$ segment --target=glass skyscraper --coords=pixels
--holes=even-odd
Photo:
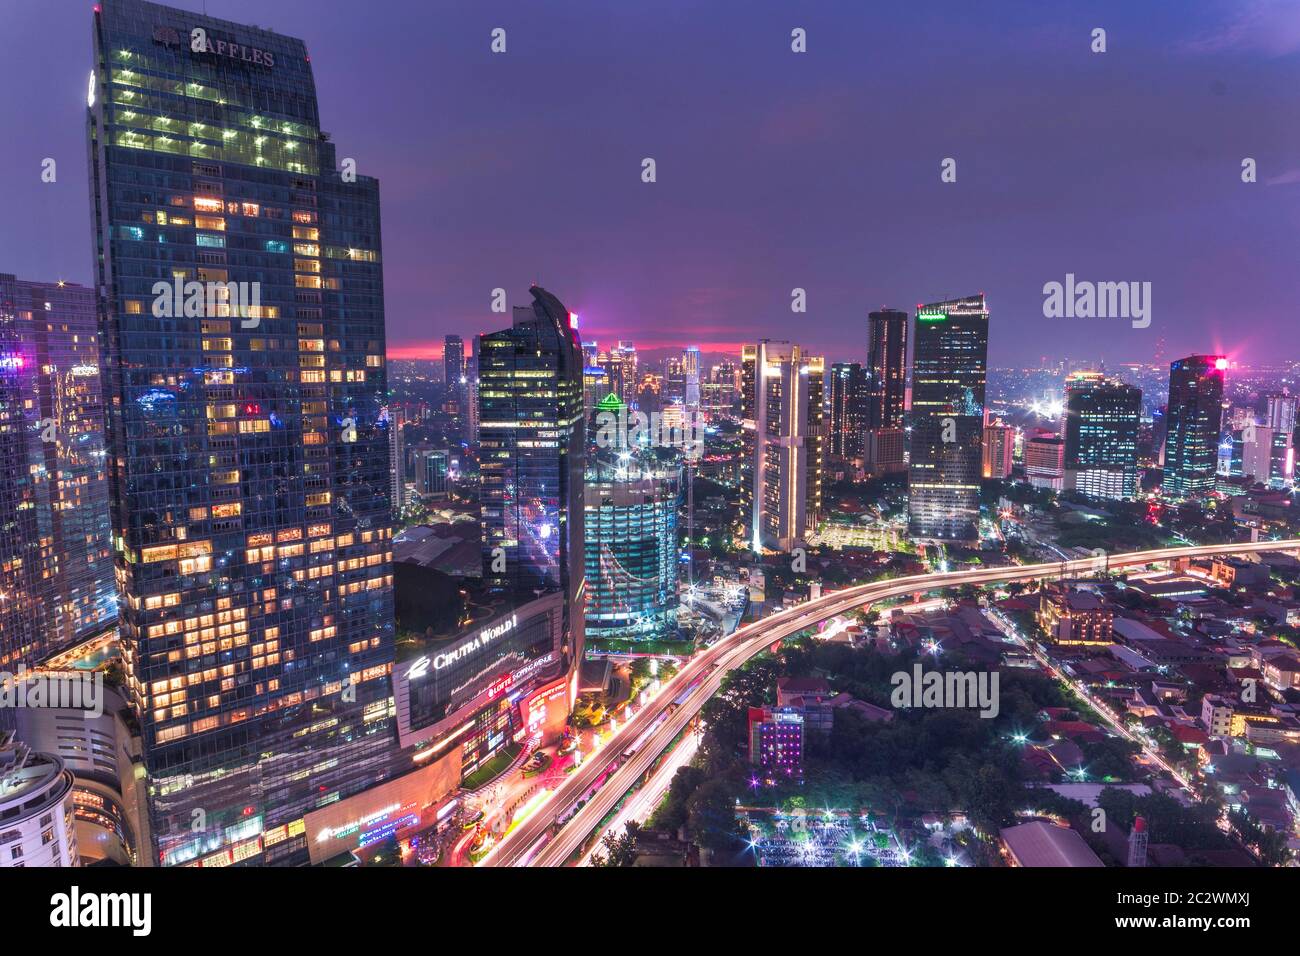
[[[841,459],[855,459],[863,454],[869,417],[870,399],[868,392],[868,379],[861,363],[834,363],[830,369],[829,454]]]
[[[1065,402],[1064,465],[1067,477],[1066,486],[1094,497],[1114,499],[1131,499],[1137,496],[1140,485],[1138,469],[1138,438],[1143,395],[1140,389],[1093,372],[1079,372],[1069,376],[1065,386]]]
[[[587,466],[585,488],[585,549],[587,586],[586,631],[588,637],[631,639],[674,638],[679,604],[678,510],[682,499],[682,466],[675,460],[659,460],[653,450],[623,450],[621,445],[606,451]],[[619,415],[623,408],[612,394],[601,406],[601,411]]]
[[[394,639],[383,300],[378,183],[342,159],[320,126],[311,62],[301,39],[137,0],[106,0],[95,8],[88,124],[96,280],[103,349],[113,533],[128,691],[140,720],[157,863],[216,865],[305,860],[304,813],[362,790],[388,774],[395,741],[390,683]]]
[[[1176,499],[1184,499],[1214,490],[1221,423],[1225,372],[1229,363],[1224,356],[1194,355],[1171,362],[1162,489],[1164,495]]]
[[[554,295],[539,286],[531,286],[532,306],[514,307],[512,327],[479,336],[478,370],[480,497],[485,585],[521,598],[556,590],[567,595],[566,648],[571,664],[582,650],[584,586],[583,482],[586,436],[583,402],[583,352],[574,317]]]
[[[0,670],[14,671],[19,663],[30,665],[111,627],[118,613],[112,559],[94,290],[76,284],[31,282],[0,272]]]
[[[909,466],[909,532],[915,539],[972,543],[978,540],[979,504],[989,316],[983,294],[917,307],[912,382],[911,456]]]

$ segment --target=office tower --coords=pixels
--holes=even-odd
[[[1061,491],[1064,486],[1065,460],[1065,440],[1060,436],[1047,430],[1039,430],[1039,433],[1029,439],[1024,446],[1024,462],[1026,479],[1033,487],[1055,491]]]
[[[406,457],[403,432],[405,421],[404,409],[399,406],[393,406],[388,409],[388,422],[390,469],[390,493],[393,514],[395,518],[400,514],[405,504]]]
[[[633,342],[629,341],[618,341],[616,352],[619,356],[623,370],[623,387],[626,394],[621,396],[626,404],[634,406],[636,394],[641,385],[638,353]]]
[[[444,352],[443,356],[444,372],[444,381],[449,399],[455,394],[465,375],[465,360],[463,339],[458,335],[446,335],[444,341]]]
[[[982,474],[984,478],[1005,479],[1011,475],[1013,465],[1015,438],[1015,428],[999,420],[984,425],[982,456]]]
[[[685,349],[682,361],[684,381],[684,403],[689,413],[698,412],[701,400],[700,387],[700,353],[698,347],[690,346]]]
[[[678,512],[682,497],[682,465],[658,460],[652,452],[622,452],[607,448],[587,469],[585,486],[586,626],[587,638],[645,639],[670,639],[676,636],[678,605]]]
[[[868,425],[869,405],[868,380],[862,365],[858,363],[836,363],[831,366],[830,381],[830,403],[828,451],[831,456],[850,460],[862,457]]]
[[[801,545],[820,512],[820,498],[823,358],[809,358],[798,345],[764,339],[755,346],[742,347],[742,416],[744,420],[745,463],[742,467],[742,506],[747,515],[749,544],[755,550],[770,547],[785,551]]]
[[[636,383],[628,377],[624,362],[623,355],[612,348],[608,353],[601,353],[599,363],[604,368],[606,375],[606,384],[611,394],[615,394],[625,405],[629,404],[629,399],[635,397],[630,389],[634,389]]]
[[[478,439],[479,415],[478,390],[478,355],[472,355],[466,362],[466,376],[467,380],[464,393],[466,427],[464,441],[467,447],[476,446]],[[473,339],[474,347],[477,348],[477,339]]]
[[[686,387],[683,357],[669,356],[665,362],[663,381],[663,389],[665,397],[670,400],[683,401]]]
[[[908,314],[902,310],[883,309],[868,314],[868,365],[867,370],[869,395],[868,428],[904,428]]]
[[[0,825],[3,829],[3,838],[0,842],[0,868],[27,867],[72,867],[80,865],[76,830],[74,821],[73,774],[66,768],[62,758],[52,754],[33,752],[29,746],[15,739],[13,732],[0,730]]]
[[[95,60],[88,115],[96,283],[105,365],[109,475],[127,686],[140,724],[157,861],[163,864],[295,863],[307,859],[303,815],[386,778],[394,760],[390,678],[393,648],[389,451],[378,182],[339,169],[334,145],[320,128],[312,65],[301,39],[137,0],[102,0],[93,16]]]
[[[1142,390],[1095,372],[1076,372],[1067,379],[1065,387],[1065,486],[1094,497],[1110,499],[1136,499],[1140,489],[1140,475],[1138,469],[1138,441],[1142,404]]]
[[[1213,490],[1221,419],[1225,372],[1229,363],[1224,356],[1195,355],[1171,362],[1162,492],[1172,499],[1185,499]]]
[[[823,485],[827,447],[829,443],[828,426],[826,418],[825,386],[826,370],[824,356],[810,356],[805,359],[807,372],[807,420],[806,498],[805,517],[807,531],[810,535],[818,529],[823,515]]]
[[[1251,423],[1238,432],[1233,433],[1234,444],[1239,443],[1240,453],[1238,474],[1253,477],[1255,481],[1271,487],[1281,488],[1290,484],[1294,470],[1293,432],[1268,426]]]
[[[28,282],[0,272],[0,670],[15,671],[19,663],[32,664],[111,627],[118,613],[113,571],[94,291],[73,284]]]
[[[989,313],[982,294],[921,306],[917,308],[912,375],[911,454],[909,473],[909,534],[920,540],[976,542],[979,535],[979,504]]]
[[[484,577],[487,586],[521,597],[548,591],[563,591],[567,600],[565,626],[567,663],[580,659],[582,650],[584,585],[583,480],[586,440],[582,393],[583,360],[580,341],[567,310],[553,294],[538,286],[532,286],[533,306],[514,308],[512,327],[479,336],[479,431]]]
[[[1297,412],[1300,407],[1300,399],[1295,396],[1286,394],[1268,395],[1265,424],[1278,431],[1294,435],[1299,420]]]
[[[435,500],[447,499],[449,490],[450,455],[447,449],[438,449],[420,448],[416,454],[415,484],[417,493],[424,499]]]

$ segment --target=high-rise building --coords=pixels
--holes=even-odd
[[[401,406],[393,406],[388,409],[389,448],[390,460],[390,491],[393,513],[395,517],[400,514],[405,504],[406,460],[403,431],[405,426],[404,411]]]
[[[515,595],[530,596],[540,592],[559,591],[567,596],[565,628],[569,664],[580,657],[582,647],[584,586],[583,482],[586,436],[583,409],[583,360],[580,341],[569,312],[553,294],[538,286],[532,286],[533,306],[514,308],[512,327],[479,336],[479,432],[484,579],[489,587]]]
[[[1266,423],[1270,428],[1293,433],[1296,429],[1298,421],[1297,411],[1300,406],[1300,400],[1297,396],[1285,394],[1276,394],[1267,396],[1267,404]]]
[[[850,460],[862,457],[868,425],[869,407],[868,380],[862,365],[858,363],[836,363],[831,366],[830,379],[830,406],[828,451],[831,456]]]
[[[1095,372],[1076,372],[1068,378],[1065,385],[1064,464],[1066,471],[1065,486],[1094,497],[1112,499],[1134,499],[1141,488],[1138,468],[1138,442],[1142,405],[1142,393],[1140,389]]]
[[[1225,376],[1228,361],[1224,356],[1194,355],[1171,362],[1162,491],[1166,496],[1175,499],[1185,499],[1214,490]]]
[[[447,449],[420,448],[416,453],[415,485],[417,494],[426,499],[435,500],[447,498],[449,490],[450,462],[450,455]]]
[[[921,540],[973,542],[978,540],[980,479],[982,468],[982,440],[985,398],[989,312],[982,294],[917,307],[912,375],[911,452],[909,467],[909,534]]]
[[[867,371],[869,396],[868,428],[903,428],[905,405],[908,314],[902,310],[883,309],[868,314],[868,364]]]
[[[334,145],[320,127],[312,64],[301,39],[138,0],[101,0],[93,13],[94,58],[88,117],[95,274],[103,352],[112,518],[127,688],[140,725],[157,862],[168,865],[306,861],[305,813],[371,786],[393,772],[390,669],[394,660],[389,455],[378,182],[338,166]]]
[[[675,637],[678,607],[678,516],[682,487],[680,464],[657,460],[653,452],[607,452],[587,467],[585,491],[585,538],[587,591],[586,634],[589,638],[662,639]]]
[[[30,282],[0,273],[0,671],[14,671],[19,663],[30,665],[111,626],[118,614],[113,569],[94,290],[73,284]]]
[[[757,551],[766,546],[786,551],[800,545],[819,517],[823,418],[822,406],[824,361],[821,357],[809,358],[799,345],[762,339],[757,345],[742,347],[742,412],[745,440],[745,463],[742,468],[742,507],[746,511],[749,543]]]
[[[1015,428],[999,420],[984,425],[982,456],[982,474],[984,478],[1004,479],[1010,476],[1013,468],[1015,439]]]
[[[1025,476],[1030,485],[1037,488],[1058,491],[1064,488],[1065,460],[1065,441],[1061,436],[1046,430],[1041,431],[1024,442],[1024,458]]]
[[[683,399],[688,412],[693,413],[698,412],[700,405],[700,352],[697,347],[691,346],[685,349],[682,360],[682,365],[684,382]]]
[[[464,342],[460,335],[445,335],[443,356],[444,372],[444,382],[450,398],[462,382],[465,372],[465,365]]]

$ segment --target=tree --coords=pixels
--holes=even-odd
[[[592,865],[599,867],[630,867],[634,865],[637,856],[636,845],[641,826],[633,820],[627,824],[622,835],[616,836],[612,833],[606,834],[600,843],[606,850],[605,855],[595,854],[592,859]]]

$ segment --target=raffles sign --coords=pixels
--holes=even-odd
[[[203,27],[195,27],[190,34],[190,50],[194,53],[207,53],[252,64],[273,68],[275,64],[275,57],[273,52],[220,39],[211,39]],[[181,36],[173,27],[155,26],[152,39],[169,48],[181,46]]]

